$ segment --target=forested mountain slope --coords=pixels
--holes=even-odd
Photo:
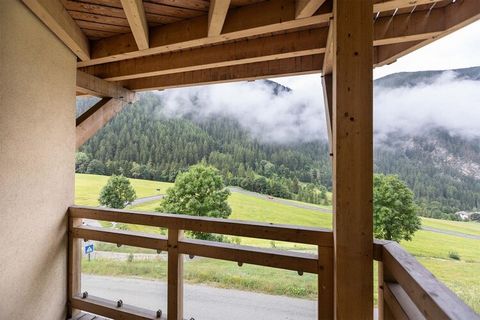
[[[265,141],[255,136],[236,119],[222,114],[210,114],[200,117],[201,109],[185,113],[180,117],[167,116],[163,111],[165,107],[162,97],[154,93],[144,93],[136,104],[126,108],[82,147],[77,160],[77,171],[104,174],[121,173],[127,176],[173,182],[177,173],[198,162],[205,161],[221,170],[229,184],[238,185],[250,190],[317,203],[329,204],[324,190],[331,189],[331,173],[327,142],[323,139],[315,139],[308,142],[282,143]],[[465,137],[433,124],[418,132],[388,132],[375,141],[375,172],[397,174],[408,183],[414,192],[424,215],[444,218],[457,210],[470,210],[480,207],[480,139],[473,137]],[[376,87],[385,90],[392,86],[414,87],[432,83],[444,73],[436,72],[399,73],[376,81]],[[449,77],[477,81],[480,77],[480,67],[454,71]],[[274,95],[289,93],[290,89],[270,81],[266,83]],[[82,101],[76,108],[84,110],[88,103]]]

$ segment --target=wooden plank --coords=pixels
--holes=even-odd
[[[335,315],[335,319],[372,319],[373,315],[373,210],[372,206],[373,198],[373,79],[372,71],[373,53],[373,37],[372,0],[361,1],[334,1],[334,50],[333,83],[333,173],[334,215]]]
[[[82,218],[72,218],[69,211],[68,226],[68,261],[67,268],[68,272],[67,287],[67,317],[70,318],[78,315],[80,310],[76,309],[72,304],[72,297],[80,294],[81,288],[81,269],[82,247],[81,240],[75,238],[71,236],[71,232],[74,228],[82,225]]]
[[[221,33],[227,14],[230,4],[230,0],[211,0],[210,3],[209,13],[208,20],[208,37],[219,36]]]
[[[292,58],[282,59],[232,66],[187,72],[151,77],[123,81],[118,83],[134,91],[161,89],[218,83],[222,83],[235,81],[250,80],[285,76],[318,73],[322,70],[323,55],[312,55]]]
[[[376,48],[375,61],[375,67],[378,67],[392,63],[401,57],[406,55],[439,39],[454,32],[459,29],[480,19],[480,6],[478,0],[465,0],[461,1],[457,1],[448,5],[447,6],[430,10],[436,14],[436,19],[432,20],[427,16],[428,12],[424,15],[423,25],[434,25],[441,23],[442,29],[440,33],[425,40],[421,41],[414,39],[412,41],[405,43],[399,43],[381,46]]]
[[[305,17],[310,17],[315,14],[315,13],[321,6],[325,1],[326,0],[296,0],[296,19],[307,18]]]
[[[186,239],[178,243],[179,252],[181,253],[210,258],[237,262],[289,270],[317,274],[318,272],[318,257],[315,255],[274,249],[260,248],[224,243],[208,241]]]
[[[208,23],[208,16],[202,16],[162,26],[150,28],[149,34],[150,38],[150,48],[142,51],[137,50],[134,38],[131,33],[103,39],[92,43],[91,53],[92,59],[88,62],[78,62],[78,67],[117,61],[155,54],[169,52],[227,41],[292,29],[317,25],[327,22],[331,16],[331,13],[321,14],[307,18],[295,20],[295,3],[290,0],[277,0],[275,1],[266,1],[230,10],[224,25],[222,34],[214,37],[207,37]]]
[[[104,98],[97,103],[78,118],[77,117],[76,134],[76,147],[77,149],[89,139],[109,121],[119,112],[122,110],[126,103],[120,100],[112,98]]]
[[[139,50],[146,50],[149,46],[149,31],[142,0],[121,0],[122,5],[127,19],[129,23],[131,30]]]
[[[81,68],[85,72],[110,81],[117,81],[199,70],[280,59],[323,53],[327,35],[327,28],[319,28],[247,40],[178,52],[168,53],[144,57]]]
[[[391,309],[389,304],[386,303],[385,293],[385,286],[387,282],[396,282],[390,271],[384,265],[382,261],[378,261],[377,265],[378,269],[378,286],[377,290],[378,294],[378,320],[394,320],[395,317]],[[380,247],[383,252],[383,245]],[[381,252],[379,256],[382,256]]]
[[[331,74],[333,71],[333,30],[334,26],[332,22],[333,18],[330,22],[328,31],[327,40],[325,48],[325,52],[323,66],[322,74],[325,75]]]
[[[319,245],[318,250],[318,319],[334,319],[334,286],[333,281],[334,277],[333,258],[333,248],[329,247],[320,247]]]
[[[167,301],[167,320],[183,320],[183,257],[179,249],[179,241],[183,239],[183,230],[173,229],[168,229],[168,281],[167,288],[168,286]]]
[[[162,236],[146,233],[129,231],[108,229],[98,227],[82,226],[80,227],[73,228],[71,234],[74,238],[107,242],[117,244],[151,249],[163,251],[167,251],[167,238]]]
[[[386,303],[391,311],[393,317],[390,319],[406,320],[413,319],[417,320],[421,320],[425,319],[425,318],[399,284],[388,282],[383,283],[384,289],[384,298]]]
[[[436,319],[440,320],[445,319],[480,319],[480,317],[457,296],[426,269],[412,256],[403,249],[396,242],[392,242],[384,246],[383,257],[383,262],[395,279],[402,287],[424,316],[428,319]]]
[[[73,307],[96,314],[118,320],[151,320],[158,319],[156,316],[156,312],[149,310],[132,306],[127,304],[123,304],[122,307],[117,307],[117,302],[94,296],[90,295],[86,298],[78,296],[72,297],[72,303]]]
[[[381,12],[389,11],[411,7],[419,6],[428,4],[432,5],[437,2],[444,1],[442,0],[374,0],[373,11],[374,13]]]
[[[324,99],[324,106],[326,122],[327,134],[329,145],[329,153],[332,158],[333,154],[333,146],[332,117],[333,115],[332,110],[333,100],[333,76],[330,72],[330,74],[322,74],[322,83]]]
[[[100,97],[109,97],[123,101],[129,103],[134,101],[135,97],[135,93],[120,86],[114,83],[109,82],[84,72],[77,69],[76,82],[76,88],[77,92],[83,92],[83,93]]]
[[[331,247],[333,243],[332,234],[331,230],[317,228],[276,224],[235,220],[229,219],[221,219],[160,213],[151,214],[143,212],[78,206],[72,206],[69,211],[72,218],[83,218],[133,224],[161,227],[172,229],[177,229],[231,235],[273,240],[318,245]]]
[[[67,12],[59,0],[22,0],[25,5],[71,50],[82,60],[85,61],[90,59],[89,41],[88,40],[79,27]]]

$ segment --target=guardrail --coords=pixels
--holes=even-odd
[[[73,206],[69,210],[69,250],[68,287],[69,315],[73,315],[77,309],[116,319],[158,319],[162,316],[160,312],[143,309],[88,295],[82,295],[80,282],[81,266],[81,240],[92,240],[152,249],[168,252],[167,319],[174,320],[183,319],[183,255],[191,255],[270,267],[314,274],[318,274],[318,319],[333,319],[333,235],[331,231],[315,228],[221,219],[168,214],[136,212],[132,211]],[[298,243],[318,246],[318,255],[217,242],[183,238],[183,231],[194,231]],[[85,226],[81,224],[81,219],[88,219],[160,227],[168,229],[168,237],[144,233]]]
[[[403,319],[430,319],[441,320],[445,319],[472,320],[480,320],[480,317],[455,294],[442,283],[397,243],[392,241],[381,241],[377,240],[374,244],[374,258],[379,261],[378,274],[378,307],[380,320]]]

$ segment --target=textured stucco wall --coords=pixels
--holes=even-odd
[[[67,260],[66,211],[74,198],[74,165],[75,127],[74,122],[75,86],[75,56],[18,0],[0,0],[0,296],[0,319],[64,319],[66,311],[66,266]]]

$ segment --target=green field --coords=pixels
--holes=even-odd
[[[480,240],[471,239],[421,230],[416,233],[412,241],[400,243],[435,275],[478,312],[480,311]],[[200,282],[222,287],[227,287],[300,297],[315,298],[316,281],[314,276],[305,274],[301,278],[294,272],[245,265],[240,269],[235,263],[206,259],[195,259],[186,263],[186,280],[193,283]],[[331,214],[295,207],[261,198],[233,192],[228,201],[232,209],[231,219],[262,221],[266,222],[331,228],[332,222]],[[164,271],[161,263],[150,261],[136,261],[132,262],[122,261],[97,260],[84,264],[84,272],[99,274],[114,274],[126,276],[139,276],[163,279]],[[78,174],[76,180],[76,204],[97,205],[98,193],[109,177]],[[457,222],[422,218],[422,223],[426,226],[437,229],[457,232],[473,235],[480,235],[480,224],[472,222]],[[173,184],[131,179],[139,197],[144,197],[163,193]],[[240,244],[300,250],[314,249],[306,245],[299,245],[246,238],[242,238]],[[153,201],[131,208],[140,211],[152,211],[159,206],[159,201]],[[112,250],[131,253],[132,249],[118,248],[114,245],[102,244],[96,249]],[[124,226],[132,230],[160,232],[159,228],[136,226]],[[451,251],[461,256],[459,261],[448,258]],[[138,249],[134,252],[143,252]],[[160,192],[155,189],[161,188]]]

